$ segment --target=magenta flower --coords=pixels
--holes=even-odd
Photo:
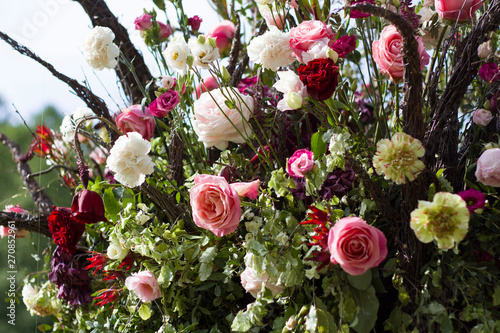
[[[350,18],[362,18],[371,16],[371,14],[370,14],[355,10],[352,10],[350,13]],[[362,3],[375,4],[375,0],[354,0],[350,2],[351,5],[355,5],[359,3]]]
[[[340,58],[344,58],[350,53],[355,50],[356,46],[356,37],[354,36],[343,36],[335,40],[335,41],[331,48],[335,51],[336,51],[338,55]]]
[[[496,63],[489,62],[482,65],[478,73],[481,79],[489,83],[495,82],[499,80],[500,76],[500,71]]]
[[[485,207],[485,197],[483,193],[477,190],[473,189],[467,189],[469,190],[459,192],[458,194],[466,203],[470,214],[472,214],[476,212],[476,210],[481,210],[477,212],[480,214]]]
[[[179,104],[180,101],[179,92],[174,90],[169,90],[153,101],[149,106],[149,108],[152,114],[157,117],[164,117]]]
[[[303,178],[307,173],[311,172],[315,165],[314,160],[314,154],[310,151],[306,149],[299,149],[289,158],[288,162],[287,171],[290,176],[295,177]]]
[[[197,15],[194,16],[188,19],[188,23],[191,27],[191,28],[194,32],[198,31],[203,20]]]

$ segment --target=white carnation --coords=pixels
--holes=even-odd
[[[208,65],[220,58],[219,50],[216,45],[215,38],[206,38],[201,34],[198,38],[194,37],[190,38],[188,45],[193,56],[193,65],[203,68],[208,68]],[[203,40],[203,43],[199,42]]]
[[[288,66],[294,61],[293,52],[289,45],[290,38],[289,33],[283,33],[278,28],[271,26],[269,31],[264,34],[253,39],[248,46],[247,49],[250,61],[262,65],[262,67],[276,71],[280,67]]]
[[[111,29],[104,27],[96,26],[98,27],[93,28],[87,37],[83,45],[85,58],[86,62],[92,67],[97,70],[101,70],[104,68],[112,69],[118,64],[116,59],[119,55],[119,48],[113,42],[115,36]]]
[[[182,36],[175,36],[172,40],[168,45],[166,49],[162,52],[168,65],[174,69],[179,75],[185,75],[187,71],[188,67],[188,58],[191,54],[188,45]]]
[[[154,164],[148,154],[151,148],[150,142],[142,138],[140,134],[136,132],[130,132],[118,138],[110,151],[110,155],[107,160],[107,167],[115,173],[115,179],[122,184],[129,187],[133,187],[141,185],[145,180],[145,176],[151,174],[154,169]]]
[[[281,71],[277,72],[279,79],[273,86],[276,90],[285,95],[283,99],[278,102],[277,108],[282,111],[291,110],[297,109],[302,106],[302,101],[299,103],[287,103],[293,100],[299,100],[298,96],[302,99],[308,96],[306,86],[302,82],[297,74],[291,70]],[[294,95],[289,93],[297,93],[299,96]]]

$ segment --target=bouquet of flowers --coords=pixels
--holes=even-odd
[[[54,332],[351,332],[389,331],[500,332],[500,217],[500,177],[498,31],[500,23],[500,1],[456,0],[412,1],[349,1],[345,3],[311,0],[210,0],[221,22],[210,29],[201,29],[203,15],[186,17],[183,6],[188,2],[156,0],[134,22],[155,60],[155,77],[105,2],[78,0],[95,25],[84,42],[85,62],[97,71],[114,69],[130,104],[115,114],[91,90],[63,74],[2,32],[0,37],[18,51],[39,62],[73,89],[87,106],[64,118],[61,128],[39,127],[32,145],[24,155],[2,134],[18,163],[21,176],[31,173],[26,163],[35,155],[47,160],[74,194],[71,207],[54,207],[32,177],[25,180],[40,211],[35,216],[17,207],[2,213],[2,224],[15,220],[18,229],[41,233],[53,239],[45,271],[27,276],[21,297],[33,315],[51,315]]]

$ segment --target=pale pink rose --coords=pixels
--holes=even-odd
[[[314,154],[310,151],[306,149],[299,149],[289,158],[288,162],[287,171],[289,175],[293,177],[304,178],[306,174],[310,172],[314,167],[315,163],[314,162]]]
[[[231,41],[234,36],[235,26],[233,22],[228,20],[224,20],[224,21],[215,26],[212,27],[206,32],[205,37],[211,37],[216,39],[217,48],[220,50],[220,54],[227,50],[231,47]]]
[[[219,237],[232,233],[237,229],[241,216],[241,203],[238,194],[228,183],[224,177],[202,174],[194,177],[195,186],[190,189],[190,202],[192,209],[193,219],[197,226],[204,229],[209,230]]]
[[[11,212],[21,214],[25,214],[26,216],[30,212],[22,208],[18,205],[17,206],[11,205],[7,205],[5,208],[5,212]],[[16,238],[22,238],[26,237],[29,233],[30,232],[24,229],[20,229],[22,230],[16,230],[15,237]],[[0,237],[2,238],[9,235],[9,233],[10,227],[0,226]]]
[[[440,17],[446,20],[462,22],[466,21],[470,21],[473,16],[475,11],[480,8],[482,4],[482,0],[435,0],[435,7]]]
[[[261,290],[263,282],[267,288],[270,289],[274,297],[275,296],[280,294],[285,290],[284,286],[276,284],[276,279],[270,278],[268,274],[264,272],[262,275],[257,275],[254,269],[247,266],[243,272],[240,276],[242,287],[254,297],[257,298],[258,294]]]
[[[119,129],[125,134],[131,132],[138,132],[144,139],[149,141],[154,134],[155,124],[154,118],[149,109],[150,108],[145,107],[144,113],[141,106],[142,105],[133,105],[130,107],[122,110],[120,114],[116,118],[116,123]]]
[[[196,96],[199,98],[202,92],[212,91],[213,90],[219,87],[216,79],[212,76],[208,76],[208,77],[202,79],[199,85],[196,85]]]
[[[258,194],[258,190],[260,186],[260,180],[256,180],[252,182],[239,182],[230,184],[230,187],[234,189],[238,194],[241,197],[248,197],[248,198],[253,200],[257,198]]]
[[[478,181],[486,185],[494,187],[500,187],[500,148],[491,148],[493,149],[488,149],[482,153],[477,162],[476,170],[475,175]]]
[[[136,294],[141,301],[146,303],[154,300],[161,297],[161,292],[156,278],[154,274],[150,271],[141,271],[143,272],[134,273],[130,276],[126,278],[125,282],[125,286]]]
[[[473,122],[478,125],[482,126],[486,126],[490,123],[493,118],[492,114],[489,110],[483,109],[477,109],[473,114]]]
[[[373,42],[372,49],[373,57],[383,75],[390,77],[391,80],[396,83],[402,79],[404,74],[404,67],[402,53],[403,42],[402,37],[394,25],[389,25],[383,29],[379,40]],[[416,37],[418,44],[418,50],[420,57],[420,68],[422,71],[429,62],[430,57],[426,51],[421,37]]]
[[[298,60],[302,62],[302,52],[308,52],[311,45],[321,41],[331,47],[334,44],[335,36],[329,26],[322,22],[317,20],[312,20],[310,21],[304,21],[296,27],[290,30],[290,46]]]
[[[359,217],[344,217],[336,222],[334,226],[330,229],[328,237],[328,248],[331,254],[331,262],[335,264],[337,263],[341,265],[342,269],[351,275],[361,275],[371,268],[376,267],[384,260],[388,252],[386,245],[386,238],[384,234],[376,228],[371,226]]]

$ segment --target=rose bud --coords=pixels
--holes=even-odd
[[[72,213],[71,216],[76,220],[81,223],[86,224],[90,224],[102,221],[108,222],[104,215],[105,211],[103,201],[100,195],[96,192],[85,189],[76,194],[73,199],[71,209]]]

